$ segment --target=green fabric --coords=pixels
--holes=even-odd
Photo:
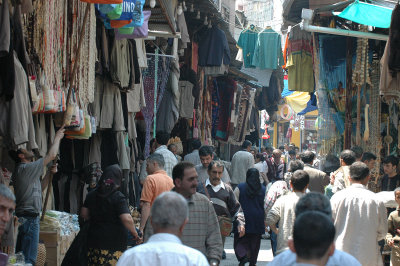
[[[349,6],[339,14],[336,16],[349,20],[353,21],[357,23],[376,27],[383,28],[389,28],[390,26],[392,11],[392,9],[380,6],[374,5],[368,3],[360,2],[357,0]]]
[[[288,69],[288,82],[289,90],[292,91],[313,92],[315,87],[314,82],[313,62],[312,55],[304,51],[293,52],[293,53],[289,55],[286,65]]]
[[[253,68],[255,67],[252,63],[255,49],[258,37],[258,32],[250,29],[247,29],[242,31],[238,40],[237,44],[243,51],[243,56],[244,64],[245,68]]]
[[[281,35],[271,29],[266,29],[258,34],[258,38],[253,58],[252,64],[257,67],[261,69],[276,69],[281,66],[282,66],[284,62],[283,57],[281,42]]]
[[[121,27],[123,28],[119,28],[118,30],[120,34],[124,34],[126,35],[131,34],[133,33],[135,28],[133,27],[125,27],[127,28]]]
[[[107,12],[107,17],[111,20],[115,20],[120,18],[123,10],[123,4],[117,4],[113,10],[108,13]]]

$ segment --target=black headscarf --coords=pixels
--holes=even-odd
[[[251,168],[247,171],[246,176],[246,194],[251,198],[253,198],[259,194],[262,188],[259,177],[259,171],[255,168]]]
[[[99,186],[97,190],[98,195],[101,197],[106,197],[108,196],[119,189],[121,185],[122,179],[122,171],[119,166],[118,164],[113,164],[115,165],[108,166],[104,171],[99,181]]]

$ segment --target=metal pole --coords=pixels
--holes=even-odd
[[[156,136],[156,123],[157,105],[157,101],[158,77],[158,68],[159,52],[158,48],[156,48],[155,55],[155,67],[154,90],[154,117],[153,134],[153,138],[157,137]]]

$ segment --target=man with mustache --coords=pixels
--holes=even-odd
[[[213,205],[207,197],[201,194],[196,192],[198,185],[198,176],[194,165],[189,162],[180,162],[173,168],[172,175],[175,187],[173,190],[181,195],[187,200],[189,208],[189,215],[188,222],[183,230],[181,239],[183,244],[198,250],[206,256],[211,266],[219,265],[219,264],[223,250],[222,241],[219,229],[218,220]],[[147,223],[145,229],[145,239],[148,239],[149,236],[153,235],[153,229],[150,223]]]
[[[57,156],[61,140],[64,136],[65,127],[61,127],[57,132],[53,143],[46,156],[35,161],[33,152],[22,149],[16,151],[10,151],[10,154],[16,163],[15,169],[12,176],[16,199],[16,217],[23,218],[24,222],[19,226],[16,250],[17,252],[22,251],[25,257],[25,263],[35,264],[38,252],[39,234],[40,227],[39,222],[39,215],[42,209],[42,192],[47,186],[49,182],[50,174],[57,172],[57,164],[53,164],[43,179],[40,179],[44,173],[44,167],[49,165]]]
[[[210,199],[213,204],[216,213],[219,219],[222,217],[229,217],[234,224],[237,225],[237,229],[241,238],[245,233],[245,222],[244,215],[239,202],[237,200],[230,185],[225,183],[221,180],[224,170],[224,165],[219,161],[211,161],[208,166],[208,174],[209,178],[203,183],[199,184],[197,191],[205,195]],[[221,231],[222,242],[224,247],[225,240],[225,236],[223,236]],[[223,251],[222,259],[225,259],[226,257],[225,251]]]

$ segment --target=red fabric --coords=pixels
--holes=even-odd
[[[191,68],[197,73],[198,69],[198,44],[196,42],[192,42],[192,64]]]

